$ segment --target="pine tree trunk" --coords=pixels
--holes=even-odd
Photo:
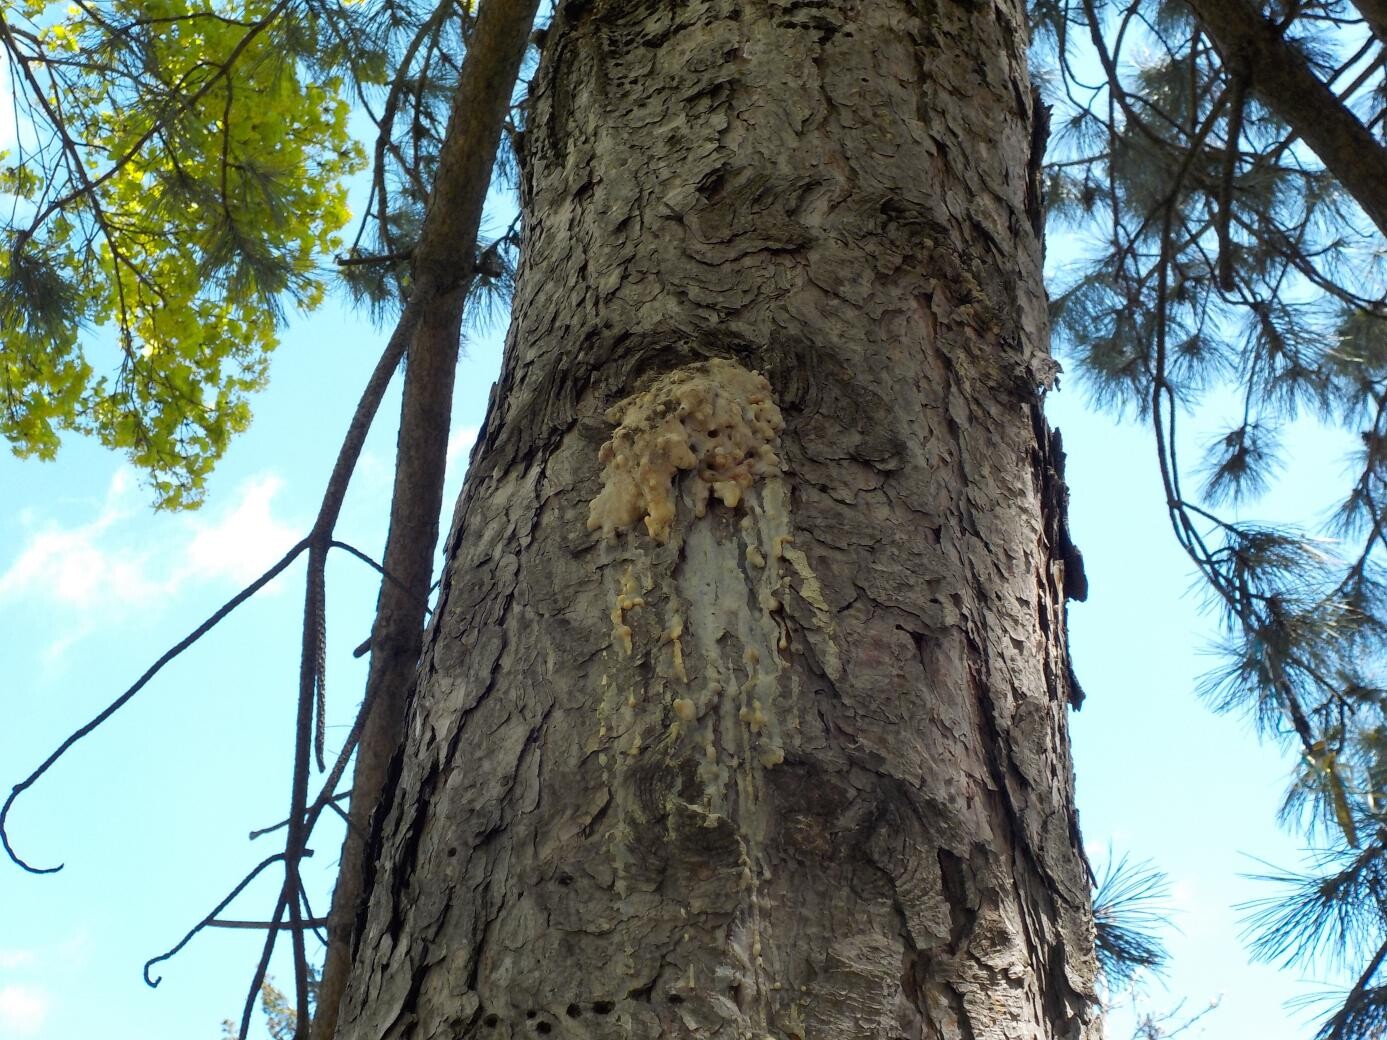
[[[374,822],[375,862],[338,1037],[401,1037],[1026,1038],[1095,1036],[1089,888],[1075,827],[1066,715],[1071,689],[1064,628],[1067,545],[1056,456],[1036,399],[1051,372],[1031,184],[1032,112],[1022,5],[1018,1],[574,0],[560,5],[534,85],[524,159],[525,256],[506,356],[447,547],[449,567],[395,771],[393,807]]]

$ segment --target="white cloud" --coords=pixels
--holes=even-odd
[[[276,517],[273,512],[273,499],[283,488],[283,480],[272,474],[265,474],[244,483],[239,490],[239,501],[215,523],[203,524],[193,520],[196,531],[186,549],[185,577],[210,578],[225,578],[237,584],[245,584],[269,568],[301,537],[301,533]]]
[[[262,474],[244,482],[224,504],[211,506],[211,516],[150,514],[129,469],[118,470],[94,519],[68,526],[52,520],[30,519],[26,526],[33,529],[8,567],[0,563],[0,604],[47,605],[66,612],[74,622],[60,642],[49,648],[50,659],[89,631],[82,619],[117,617],[121,608],[161,608],[190,583],[244,584],[265,570],[295,542],[299,532],[275,513],[275,501],[284,484],[275,474]]]
[[[20,949],[0,949],[0,969],[10,970],[32,964],[36,958],[34,950]]]
[[[470,450],[479,432],[479,428],[475,426],[465,426],[452,433],[448,442],[446,459],[447,465],[450,469],[457,458]]]
[[[93,521],[67,529],[53,524],[30,536],[13,563],[0,576],[0,601],[24,598],[44,598],[69,609],[88,610],[104,603],[144,604],[160,594],[161,588],[148,576],[149,551],[126,545],[122,551],[112,551],[107,544],[114,540],[110,530],[131,514],[131,476],[124,468],[115,473],[100,512]]]
[[[79,927],[54,947],[54,951],[58,960],[67,967],[82,966],[89,962],[95,944],[91,935],[85,927]]]
[[[0,1031],[5,1035],[35,1035],[40,1031],[47,1016],[51,1003],[49,995],[44,991],[34,986],[11,984],[0,987]]]

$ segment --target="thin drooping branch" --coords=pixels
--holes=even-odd
[[[366,843],[361,839],[385,788],[388,763],[401,738],[408,687],[417,666],[441,508],[456,361],[464,303],[475,273],[477,235],[505,121],[538,6],[538,0],[489,0],[481,6],[467,49],[413,265],[413,289],[405,311],[422,311],[408,354],[389,533],[382,563],[386,573],[399,580],[383,582],[371,639],[371,659],[360,742],[340,871],[330,914],[329,943],[312,1035],[322,1040],[332,1038],[350,963],[350,930],[363,894]]]
[[[212,926],[218,914],[223,910],[262,872],[271,865],[283,858],[283,854],[276,854],[265,859],[244,876],[242,880],[196,925],[186,933],[181,940],[167,951],[147,961],[144,966],[143,972],[146,983],[152,988],[158,987],[163,977],[150,977],[150,970],[153,965],[172,958],[192,940],[204,928]]]
[[[309,818],[307,797],[310,745],[316,707],[321,718],[322,707],[316,703],[325,657],[325,559],[351,478],[380,403],[420,321],[423,308],[412,300],[405,310],[371,376],[354,413],[329,480],[314,526],[306,540],[309,552],[302,640],[290,807],[284,857],[285,875],[280,895],[280,907],[289,911],[294,951],[298,1040],[307,1038],[309,1011],[307,980],[308,969],[297,892],[302,888],[298,870],[316,814]],[[271,950],[278,931],[271,930],[267,942]]]
[[[332,548],[341,549],[369,566],[379,574],[385,581],[393,583],[402,588],[407,588],[399,578],[385,570],[381,564],[359,549],[347,543],[334,539],[330,544]],[[426,615],[432,612],[426,595],[422,602]]]
[[[1214,40],[1230,66],[1246,69],[1250,90],[1261,98],[1314,152],[1383,233],[1387,235],[1387,150],[1358,118],[1311,69],[1304,54],[1285,37],[1281,30],[1244,0],[1186,0],[1198,20]]]
[[[26,871],[37,874],[53,873],[62,869],[62,864],[46,868],[35,868],[16,854],[9,839],[6,820],[15,800],[49,770],[73,745],[96,729],[128,702],[164,667],[200,639],[243,603],[285,570],[309,544],[305,538],[291,548],[277,563],[231,598],[190,633],[162,655],[124,692],[89,722],[70,735],[27,777],[15,785],[0,811],[0,841],[11,860]]]
[[[321,641],[325,636],[325,628],[321,622],[325,612],[324,585],[327,531],[315,525],[314,538],[310,539],[305,600],[305,614],[301,637],[302,642],[300,679],[295,731],[291,797],[284,860],[285,871],[281,899],[288,909],[295,969],[296,1007],[300,1022],[309,1014],[307,981],[308,965],[301,921],[301,906],[297,895],[302,887],[300,868],[302,858],[308,854],[307,797],[309,778],[309,749],[321,663],[325,660],[325,649]],[[296,1028],[296,1037],[306,1036],[306,1029]]]
[[[356,748],[365,715],[369,713],[371,700],[368,695],[361,708],[350,732],[316,799],[307,810],[303,828],[304,837],[311,834],[322,811],[326,808],[343,813],[337,803],[342,796],[335,791]],[[238,1040],[246,1040],[255,999],[265,978],[268,964],[289,898],[295,894],[288,887],[286,874],[286,883],[282,886],[274,915],[267,925],[268,932],[260,960],[251,982],[244,1009]],[[251,838],[289,824],[293,821],[286,820],[281,824],[251,834]],[[312,853],[304,849],[301,856]],[[303,897],[304,893],[300,887],[298,895]],[[367,404],[364,399],[359,408]],[[305,995],[307,984],[305,971]]]
[[[198,933],[207,927],[255,927],[268,929],[273,932],[291,929],[293,924],[280,924],[284,902],[280,902],[280,910],[273,921],[250,923],[224,922],[215,919],[261,872],[274,863],[285,858],[286,853],[278,853],[267,858],[250,871],[216,907],[195,926],[171,949],[147,962],[144,969],[145,980],[153,988],[161,979],[150,979],[149,969],[152,965],[173,957]],[[327,808],[342,813],[337,802],[346,797],[346,793],[335,793],[359,739],[363,716],[369,705],[364,704],[317,797],[307,811],[304,832],[311,833],[322,811]],[[292,822],[286,819],[277,824],[250,833],[251,840],[287,826]],[[301,929],[318,929],[327,922],[311,915],[298,923]],[[258,992],[263,976],[263,964],[251,987],[251,999]],[[262,579],[240,594],[243,599],[267,579]],[[301,857],[311,855],[311,849],[300,852]],[[294,552],[301,551],[305,540]],[[306,904],[306,895],[300,891]],[[273,934],[268,941],[273,942]]]
[[[244,1005],[238,1034],[239,1040],[246,1040],[248,1035],[256,1001],[259,996],[267,974],[269,963],[279,931],[277,927],[268,928],[259,960]],[[289,900],[289,894],[282,890],[270,923],[277,926],[282,919]]]

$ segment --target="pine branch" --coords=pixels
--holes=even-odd
[[[1131,862],[1126,856],[1115,859],[1110,856],[1095,886],[1092,900],[1096,951],[1100,967],[1109,985],[1114,989],[1129,985],[1142,972],[1160,972],[1169,958],[1157,932],[1170,925],[1167,904],[1169,888],[1166,876],[1149,864]]]
[[[1387,235],[1387,150],[1310,68],[1302,51],[1287,39],[1279,29],[1245,0],[1186,0],[1200,22],[1212,36],[1231,66],[1246,68],[1250,89],[1258,95],[1308,144],[1383,233]]]

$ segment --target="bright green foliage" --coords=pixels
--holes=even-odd
[[[259,994],[261,1007],[265,1020],[266,1030],[272,1040],[292,1040],[295,1035],[298,1015],[289,998],[268,979],[261,983]],[[320,978],[318,970],[310,966],[308,974],[310,1009],[316,1002]],[[239,1035],[238,1025],[230,1020],[223,1020],[222,1040],[235,1040]]]
[[[88,434],[126,453],[146,473],[161,507],[196,506],[206,477],[232,437],[249,423],[249,394],[263,384],[285,306],[312,309],[335,283],[383,317],[408,293],[410,261],[445,130],[474,5],[466,0],[119,0],[65,4],[0,1],[0,45],[22,118],[20,144],[0,160],[0,212],[10,211],[0,236],[0,432],[19,454],[52,457],[65,430]],[[343,180],[367,166],[367,150],[348,135],[348,114],[374,123],[371,192],[352,240],[337,237],[348,220]],[[517,242],[513,229],[487,248],[473,298],[488,305],[509,292]]]
[[[364,166],[364,154],[348,134],[348,80],[332,64],[328,17],[311,6],[266,0],[127,0],[60,7],[32,2],[3,12],[3,39],[24,117],[19,147],[0,161],[0,192],[17,197],[16,216],[0,235],[0,433],[20,455],[53,456],[63,430],[89,434],[126,453],[147,475],[162,507],[196,506],[211,466],[250,419],[248,395],[263,384],[285,303],[311,309],[324,299],[326,258],[341,246],[337,233],[348,220],[343,179]]]

